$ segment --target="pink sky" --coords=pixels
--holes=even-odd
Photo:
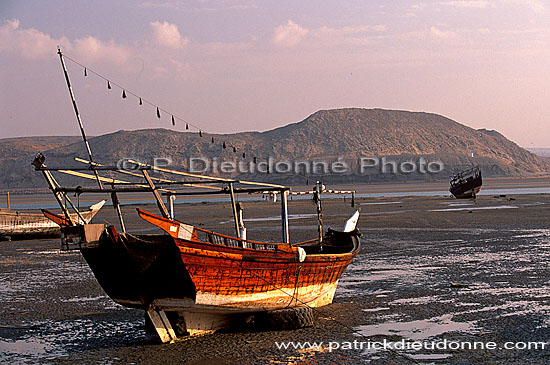
[[[441,114],[473,128],[495,129],[524,147],[550,147],[550,4],[535,0],[350,1],[285,1],[269,3],[258,1],[67,1],[7,1],[0,3],[0,80],[3,86],[0,97],[1,119],[0,138],[35,135],[78,135],[78,130],[56,51],[57,44],[70,57],[175,115],[209,132],[220,133],[270,129],[301,120],[320,109],[351,107],[398,109]],[[133,95],[123,100],[117,87],[107,90],[105,82],[91,73],[84,78],[82,68],[68,61],[70,77],[88,134],[97,135],[119,130],[161,127],[172,128],[170,117],[165,112],[159,121],[150,105],[139,106]],[[185,130],[185,124],[177,123],[175,130]]]

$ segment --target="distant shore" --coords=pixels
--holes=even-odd
[[[347,190],[356,190],[356,197],[374,197],[441,196],[449,196],[449,183],[445,181],[426,182],[412,181],[411,182],[401,183],[390,182],[386,183],[360,184],[336,185],[327,185],[328,189]],[[527,194],[550,193],[550,175],[545,177],[507,178],[484,178],[483,188],[479,195]],[[41,189],[35,190],[21,189],[19,190],[9,190],[11,209],[23,210],[56,209],[57,204],[49,189]],[[144,193],[142,194],[130,194],[121,196],[121,204],[126,205],[153,203],[151,194]],[[110,198],[109,194],[84,194],[79,197],[80,205],[85,207],[95,203],[102,199],[107,199],[109,205]],[[186,202],[212,201],[212,196],[194,196],[192,197],[180,197],[175,201],[176,205]],[[0,189],[0,208],[7,208],[7,202],[6,189]],[[291,186],[293,191],[307,191],[313,188],[312,184]],[[261,199],[261,195],[246,195],[246,199]],[[325,195],[325,199],[337,199],[342,197],[335,195]],[[301,197],[292,197],[289,199],[309,199],[306,195]]]

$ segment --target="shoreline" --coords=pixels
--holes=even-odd
[[[423,188],[424,185],[447,187],[448,191],[450,176],[448,179],[428,180],[392,181],[356,182],[347,184],[345,183],[331,184],[331,186],[358,186],[364,189],[372,188],[377,190],[384,189],[389,193],[396,189],[401,191],[403,187],[407,187],[413,190],[418,189],[425,190],[434,188]],[[523,187],[527,184],[529,186],[550,185],[550,174],[548,175],[526,176],[494,177],[483,177],[484,185],[488,185],[496,188],[511,185],[515,187]],[[41,188],[35,188],[13,189],[0,188],[0,195],[9,192],[13,196],[19,195],[34,194],[41,195],[52,194],[48,187]],[[294,189],[305,189],[308,185],[290,185]],[[309,180],[314,184],[316,176],[312,176]],[[309,187],[313,186],[310,183]],[[89,186],[96,186],[92,184]]]
[[[366,184],[344,185],[327,185],[329,189],[346,190],[354,189],[356,198],[403,197],[423,196],[427,198],[437,196],[450,196],[448,182],[433,182],[419,183],[415,181],[408,183]],[[519,179],[513,178],[486,178],[479,196],[485,196],[489,195],[540,194],[550,193],[550,176],[546,177]],[[33,194],[10,194],[10,198],[12,210],[25,210],[54,209],[58,208],[56,201],[49,191],[47,193]],[[127,207],[154,203],[150,193],[135,194],[125,194],[120,196],[121,204]],[[213,198],[209,196],[180,197],[174,201],[174,205],[189,204],[198,204],[202,202],[215,203],[222,203],[230,199],[226,197]],[[111,204],[108,194],[95,193],[82,195],[79,201],[84,208],[103,199],[107,199],[107,207]],[[312,189],[312,185],[292,186],[293,191],[306,191]],[[242,194],[243,200],[262,200],[260,195],[251,196],[247,194]],[[324,194],[323,200],[340,199],[344,196]],[[308,199],[308,196],[290,196],[289,201]],[[7,208],[7,200],[4,193],[4,199],[0,198],[0,208]],[[351,198],[348,194],[345,199]]]

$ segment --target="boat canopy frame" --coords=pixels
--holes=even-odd
[[[119,193],[151,192],[154,196],[161,215],[165,218],[174,219],[174,211],[173,202],[176,196],[209,195],[229,195],[231,199],[232,210],[237,238],[241,238],[235,195],[239,193],[281,195],[281,218],[282,242],[289,244],[288,205],[288,198],[291,188],[281,185],[215,177],[195,174],[165,168],[161,168],[131,160],[127,160],[128,163],[133,164],[136,168],[123,168],[115,166],[107,166],[75,157],[76,161],[88,164],[88,167],[49,167],[44,164],[45,156],[39,152],[32,163],[36,170],[42,172],[48,184],[65,216],[73,226],[77,224],[71,219],[65,202],[69,202],[72,209],[79,214],[78,210],[71,201],[68,194],[73,193],[79,195],[85,193],[103,193],[110,194],[114,209],[116,210],[122,231],[126,232],[124,221],[120,208]],[[61,186],[53,176],[52,172],[60,173],[103,182],[99,187],[88,187],[84,186],[70,187]],[[112,172],[141,178],[141,181],[134,181],[120,180],[110,177],[99,176],[99,172]],[[185,176],[188,180],[174,180],[150,176],[149,171],[153,171],[173,175]],[[160,194],[165,197],[170,208],[169,211]],[[201,190],[182,191],[181,188],[192,188]],[[84,173],[84,171],[91,171],[93,175]]]
[[[45,156],[39,152],[32,163],[35,169],[42,172],[49,186],[65,216],[71,225],[78,225],[71,217],[67,207],[66,202],[80,217],[80,213],[67,194],[100,193],[110,194],[111,200],[118,217],[122,232],[126,232],[124,220],[121,209],[118,195],[126,193],[147,192],[152,193],[162,217],[175,220],[174,209],[174,200],[179,196],[230,195],[233,219],[237,239],[242,237],[240,217],[235,194],[259,194],[273,196],[275,201],[278,193],[281,197],[281,242],[290,245],[288,207],[288,195],[312,195],[316,205],[318,225],[318,238],[321,243],[323,239],[322,210],[321,199],[322,193],[346,195],[351,194],[353,207],[356,190],[334,190],[328,189],[318,180],[311,191],[292,191],[291,187],[269,183],[232,179],[202,175],[150,165],[130,159],[125,160],[123,166],[109,166],[76,157],[75,161],[88,165],[71,167],[50,167],[45,165]],[[61,186],[53,176],[52,171],[99,182],[97,187],[83,186],[69,187]],[[100,172],[109,172],[140,178],[136,181],[123,180],[99,175]],[[155,172],[172,176],[183,176],[186,180],[177,180],[165,177],[151,176],[149,172]],[[86,170],[94,174],[85,174]]]

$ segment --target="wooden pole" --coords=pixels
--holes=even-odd
[[[241,235],[240,236],[241,239],[245,240],[247,239],[246,228],[244,224],[243,209],[240,203],[237,203],[236,205],[238,216],[239,230]]]
[[[149,186],[151,187],[152,191],[157,203],[157,205],[159,208],[160,212],[164,218],[170,219],[170,215],[155,186],[148,173],[145,169],[144,170],[143,168],[142,173]]]
[[[57,192],[55,191],[56,185],[55,181],[52,176],[50,172],[51,171],[42,171],[45,178],[49,186],[51,191],[53,192],[56,199],[64,214],[66,219],[70,222],[71,225],[76,225],[70,214],[63,201],[63,198],[67,198],[66,194],[64,193]]]
[[[41,170],[50,189],[53,193],[58,203],[64,214],[66,219],[74,226],[75,224],[66,207],[63,201],[63,197],[67,198],[66,193],[64,193],[57,191],[58,185],[51,173],[52,172],[42,169],[46,167],[44,164],[45,158],[42,153],[38,153],[32,163],[36,170]]]
[[[241,239],[241,233],[240,233],[238,217],[236,205],[234,192],[233,187],[233,183],[229,183],[229,188],[232,206],[232,208],[234,219],[235,228],[237,237]]]
[[[321,198],[321,194],[323,189],[323,184],[319,181],[317,181],[316,188],[316,201],[317,205],[318,225],[318,229],[319,241],[322,242],[323,234],[322,212]]]
[[[285,191],[281,191],[281,211],[282,233],[282,242],[285,243],[289,243],[289,238],[288,215],[288,190],[283,190]]]
[[[164,311],[162,310],[157,310],[152,306],[150,306],[146,313],[147,313],[152,322],[154,327],[162,343],[170,342],[177,339],[176,335]]]
[[[123,217],[120,206],[120,203],[117,196],[116,192],[112,192],[111,194],[111,198],[113,205],[118,217],[122,232],[124,233],[126,232]]]
[[[88,142],[85,133],[83,125],[78,109],[73,91],[70,82],[63,55],[59,47],[58,48],[58,55],[59,55],[66,82],[68,87],[69,93],[73,106],[74,110],[78,123],[86,148],[91,163],[93,163],[92,153]],[[102,185],[97,171],[93,170],[99,187],[102,188]],[[91,169],[93,164],[90,164]]]
[[[179,175],[200,178],[208,179],[212,181],[213,180],[221,182],[238,182],[232,179],[227,179],[202,175],[195,174],[179,171],[163,168],[156,166],[145,164],[128,158],[128,162],[130,162],[142,166],[150,167],[152,171],[153,170]],[[280,188],[285,188],[285,186],[267,183],[252,182],[248,181],[239,180],[238,183],[249,185],[255,185],[267,187]]]
[[[5,193],[7,194],[7,209],[10,209],[10,197],[9,192]]]
[[[170,218],[173,219],[174,219],[175,214],[174,213],[174,201],[176,198],[175,196],[169,193],[168,196],[170,211]]]

